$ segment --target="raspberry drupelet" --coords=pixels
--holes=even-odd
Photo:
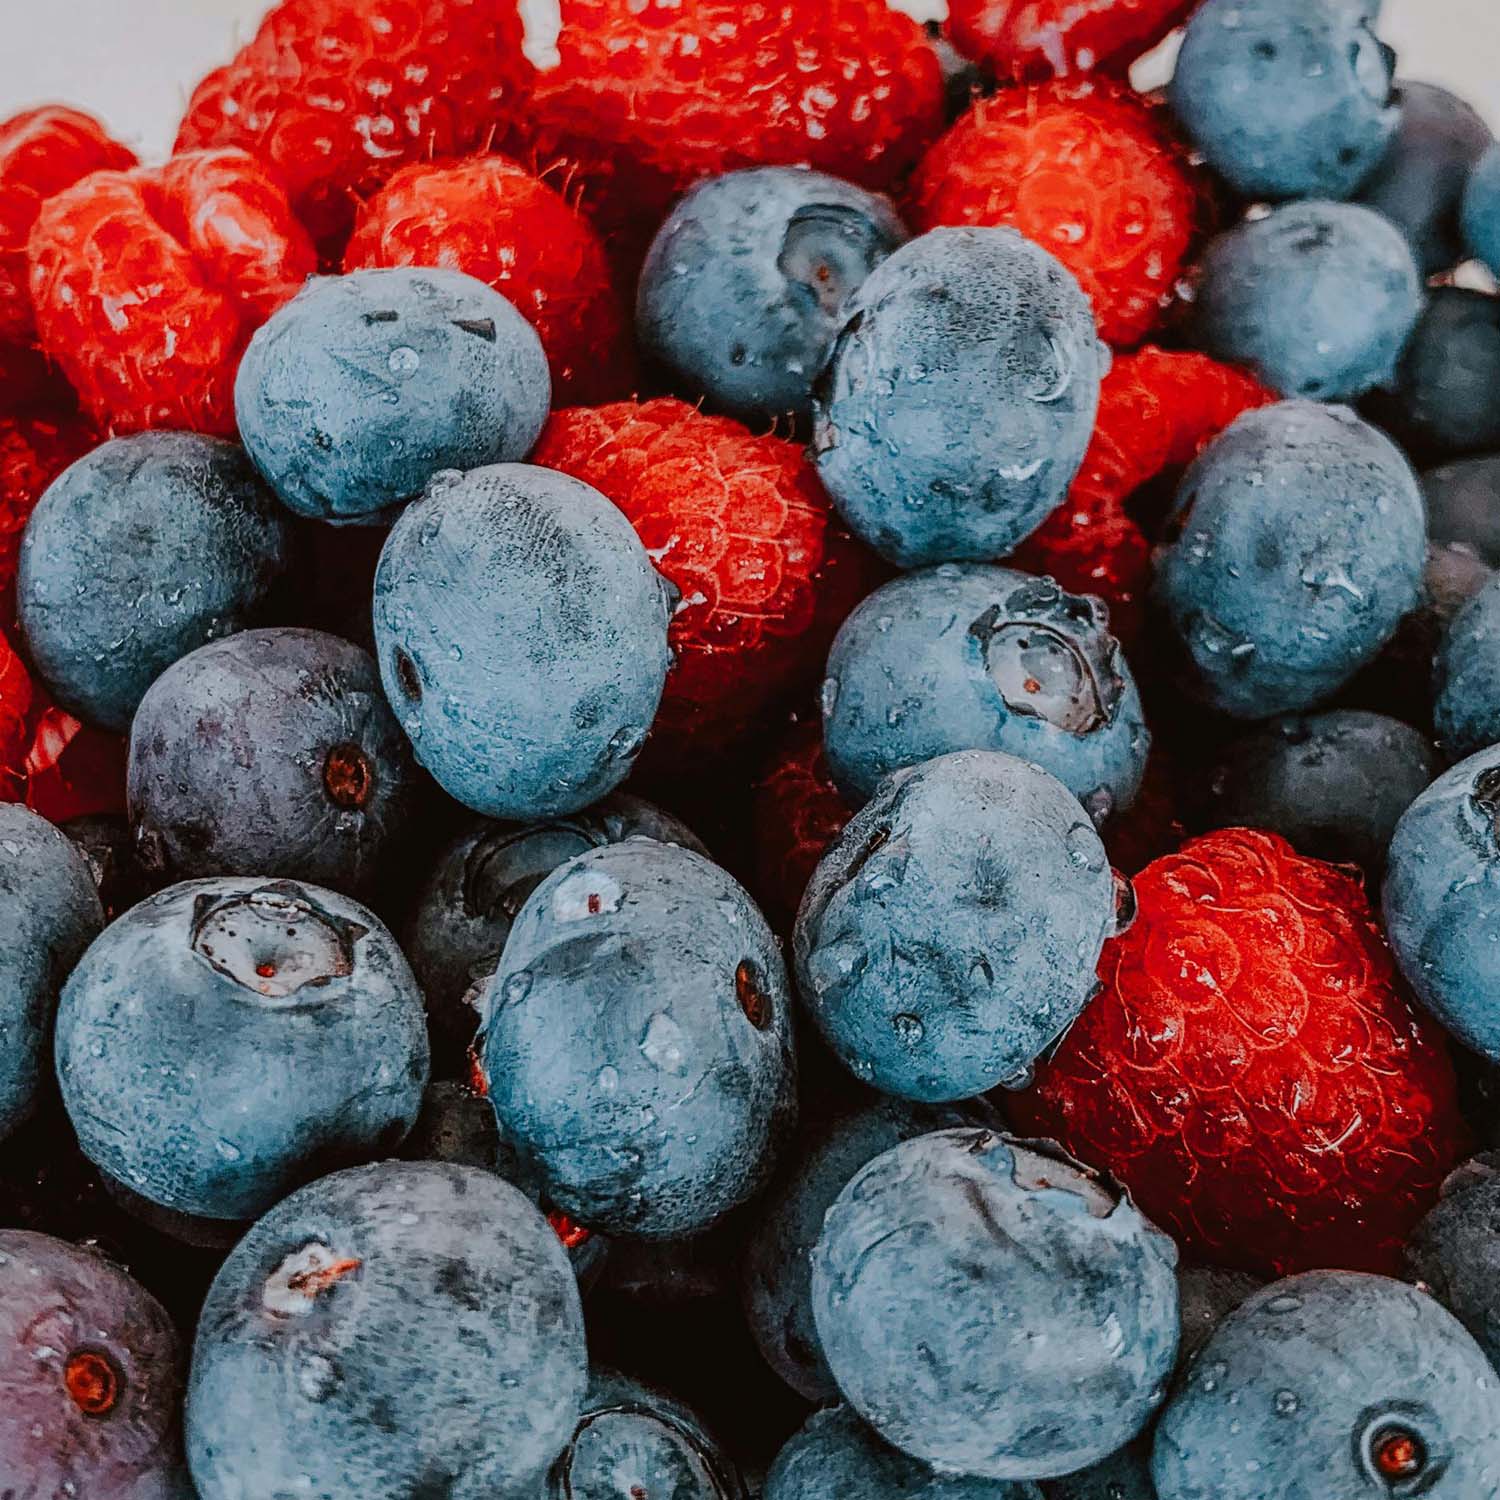
[[[1084,1159],[1117,1175],[1151,1219],[1171,1231],[1191,1255],[1273,1276],[1325,1266],[1397,1274],[1401,1246],[1464,1151],[1455,1075],[1441,1031],[1409,1006],[1359,878],[1338,867],[1299,856],[1277,835],[1235,828],[1206,835],[1148,866],[1134,881],[1139,914],[1132,928],[1107,944],[1098,970],[1103,988],[1042,1068],[1032,1089],[1008,1105],[1020,1130],[1058,1138]]]
[[[23,800],[25,792],[25,762],[34,691],[30,676],[24,663],[4,634],[0,631],[0,802]]]
[[[1123,70],[1158,42],[1194,9],[1199,0],[950,0],[950,29],[955,42],[964,54],[987,64],[1000,78],[1044,78],[1099,69]]]

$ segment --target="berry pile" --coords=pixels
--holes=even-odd
[[[1372,0],[953,0],[948,27],[923,28],[884,0],[562,0],[555,56],[528,47],[519,0],[280,0],[236,57],[197,85],[170,157],[144,164],[90,115],[47,105],[0,122],[0,1389],[0,1496],[94,1500],[1291,1500],[1500,1495],[1500,401],[1500,143],[1462,100],[1396,74]],[[1160,96],[1130,86],[1131,64],[1181,27],[1176,75]]]

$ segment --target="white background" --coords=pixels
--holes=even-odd
[[[254,28],[269,0],[0,0],[0,119],[34,103],[57,101],[72,103],[100,115],[116,134],[150,157],[166,152],[191,87],[207,70],[225,60]],[[1500,0],[1386,0],[1380,32],[1400,52],[1402,75],[1443,84],[1469,99],[1500,131]],[[940,11],[945,0],[898,0],[902,7],[928,16]],[[544,47],[548,0],[527,0],[529,7],[543,16],[540,31]],[[820,0],[803,0],[811,8]]]

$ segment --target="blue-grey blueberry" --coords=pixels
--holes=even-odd
[[[288,566],[288,521],[240,448],[223,440],[192,433],[155,431],[107,441],[74,463],[42,495],[23,534],[17,572],[17,608],[21,634],[31,659],[59,703],[87,722],[123,733],[147,687],[173,662],[201,644],[259,622]]]
[[[222,874],[290,877],[353,892],[369,889],[397,849],[414,811],[419,779],[407,741],[385,699],[375,661],[365,650],[331,634],[313,630],[278,628],[246,631],[199,648],[176,662],[147,690],[132,724],[127,773],[128,804],[143,858],[150,867],[183,879]]]
[[[84,1153],[102,1172],[149,1202],[183,1216],[218,1221],[250,1220],[312,1176],[394,1150],[417,1117],[428,1073],[428,1047],[419,991],[395,942],[373,913],[337,893],[292,882],[225,878],[178,883],[128,911],[94,942],[63,989],[56,1029],[56,1063],[63,1099]]]
[[[733,172],[700,183],[679,202],[655,237],[640,275],[635,325],[643,353],[660,363],[686,395],[706,397],[712,407],[751,423],[810,412],[812,384],[826,361],[847,298],[877,265],[908,238],[890,200],[825,173],[776,165]]]
[[[988,561],[1011,552],[1057,506],[1078,471],[1092,432],[1108,354],[1098,340],[1089,304],[1073,276],[1048,252],[1009,228],[944,227],[910,241],[877,267],[848,301],[827,368],[814,390],[814,462],[837,508],[855,533],[889,560],[905,567],[947,561]]]
[[[1450,462],[1422,473],[1421,482],[1427,504],[1429,533],[1433,543],[1456,543],[1469,547],[1492,568],[1500,565],[1500,453]]]
[[[1184,477],[1156,564],[1155,594],[1186,654],[1188,674],[1206,701],[1232,716],[1255,719],[1317,706],[1374,657],[1418,601],[1426,558],[1425,507],[1415,475],[1394,443],[1346,409],[1295,400],[1244,414],[1205,451]]]
[[[935,1132],[901,1144],[870,1163],[848,1184],[828,1214],[813,1259],[813,1306],[823,1349],[843,1395],[888,1443],[943,1470],[1000,1479],[1039,1479],[1069,1474],[1115,1452],[1139,1433],[1164,1395],[1179,1338],[1175,1247],[1113,1184],[1075,1162],[1050,1143],[1022,1142],[979,1129]]]
[[[1453,1172],[1443,1186],[1440,1200],[1414,1229],[1405,1250],[1409,1273],[1432,1292],[1465,1326],[1495,1366],[1500,1370],[1500,1159],[1492,1152],[1471,1158]]]
[[[704,1229],[763,1185],[795,1114],[795,1069],[788,983],[776,939],[746,893],[728,874],[692,850],[641,837],[576,855],[547,877],[519,910],[483,1003],[483,1065],[501,1129],[540,1174],[548,1199],[589,1229],[667,1239]]]
[[[1461,1324],[1424,1291],[1384,1277],[1344,1271],[1313,1271],[1274,1283],[1253,1295],[1222,1323],[1177,1387],[1158,1424],[1153,1445],[1153,1475],[1160,1500],[1358,1500],[1376,1496],[1422,1496],[1437,1500],[1477,1500],[1500,1487],[1500,1378]]]
[[[1494,575],[1461,609],[1442,638],[1434,662],[1434,724],[1443,747],[1455,760],[1500,742],[1500,576]]]
[[[1468,178],[1461,207],[1461,228],[1466,250],[1487,265],[1495,274],[1500,274],[1500,144],[1492,144],[1475,164]]]
[[[1036,1058],[1071,1024],[1094,992],[1096,960],[1117,923],[1115,885],[1102,845],[1083,806],[1048,772],[997,751],[962,751],[889,777],[820,861],[803,898],[795,930],[795,963],[800,992],[818,1028],[839,1058],[860,1080],[899,1097],[931,1102],[967,1099],[1005,1083],[1022,1084]]]
[[[581,1304],[566,1254],[547,1222],[519,1191],[488,1171],[449,1164],[385,1162],[324,1177],[287,1198],[259,1220],[228,1257],[208,1293],[194,1346],[186,1409],[187,1456],[201,1500],[267,1500],[273,1496],[374,1500],[481,1500],[541,1494],[546,1473],[574,1429],[587,1378]]]
[[[992,749],[1006,752],[1045,768],[1079,798],[1098,821],[1133,802],[1141,784],[1150,743],[1139,693],[1099,599],[1065,594],[1052,580],[986,564],[946,564],[899,577],[871,594],[844,620],[830,654],[822,698],[825,754],[838,787],[856,806],[868,800],[887,773],[959,749]]]
[[[245,449],[280,499],[299,515],[333,521],[364,521],[418,496],[437,471],[474,468],[526,458],[550,412],[551,388],[548,364],[535,330],[508,300],[483,282],[453,269],[397,267],[313,279],[255,333],[241,363],[235,385],[236,416]]]
[[[510,464],[438,476],[422,500],[406,509],[386,540],[376,575],[374,613],[378,660],[387,695],[422,764],[454,799],[488,816],[527,821],[578,811],[615,788],[629,772],[655,717],[670,662],[667,632],[673,597],[623,513],[589,485],[551,469]]]

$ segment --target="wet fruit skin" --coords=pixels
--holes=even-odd
[[[1299,856],[1277,835],[1235,828],[1194,839],[1135,877],[1136,923],[1106,946],[1098,970],[1103,989],[1038,1073],[1035,1086],[1007,1106],[1017,1128],[1058,1138],[1082,1158],[1117,1175],[1146,1213],[1202,1260],[1272,1275],[1329,1264],[1389,1272],[1410,1227],[1428,1209],[1465,1143],[1453,1070],[1441,1033],[1410,1006],[1359,879],[1344,870]]]
[[[1040,78],[1099,70],[1120,71],[1162,39],[1197,4],[1199,0],[951,0],[949,25],[956,43],[966,55],[983,61],[1001,78]]]
[[[141,1285],[99,1253],[39,1233],[0,1228],[0,1382],[7,1395],[0,1417],[0,1475],[26,1486],[12,1493],[21,1496],[127,1497],[131,1500],[180,1500],[190,1492],[181,1450],[179,1419],[183,1374],[182,1352],[167,1312]]]

